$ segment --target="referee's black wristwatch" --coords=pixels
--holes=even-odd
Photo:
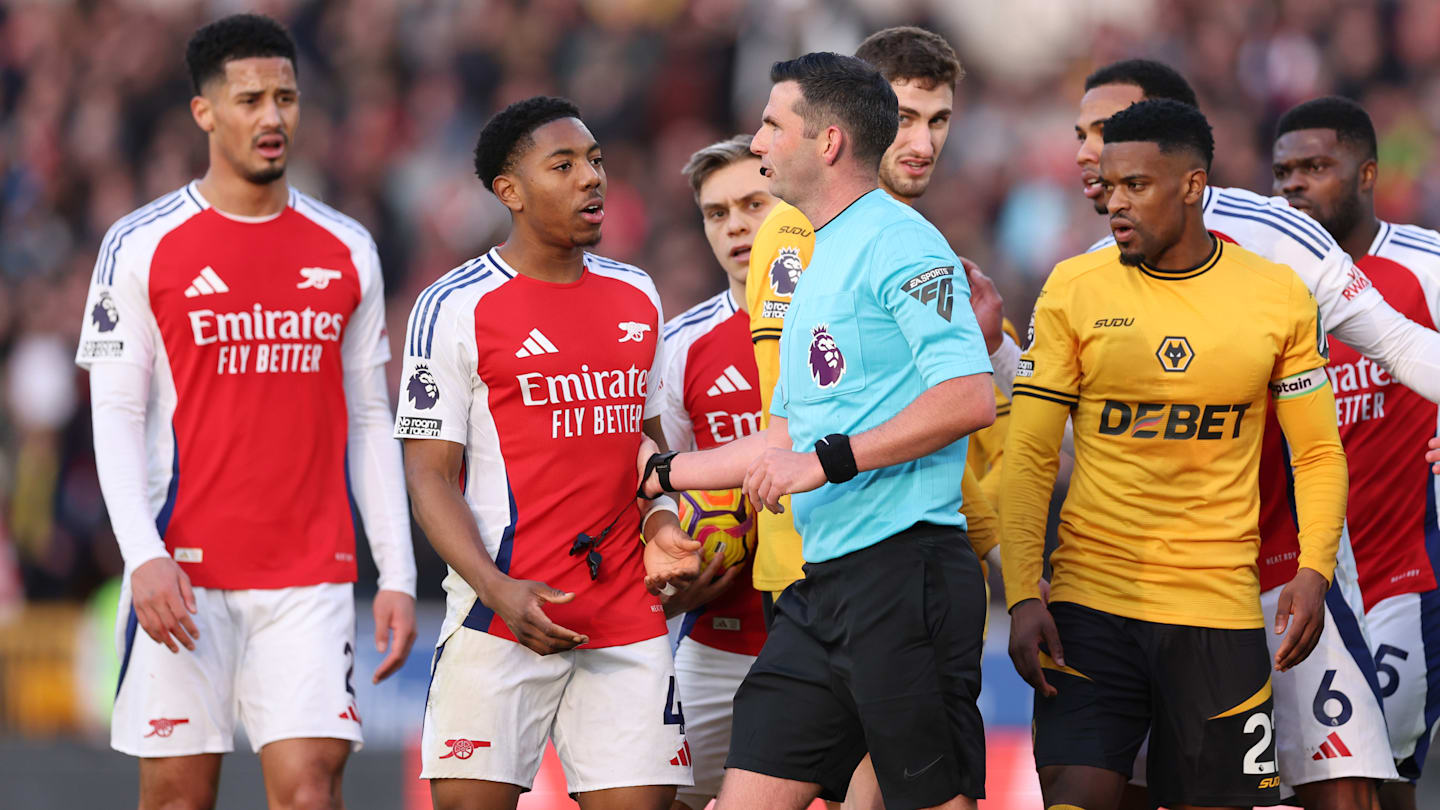
[[[645,493],[645,483],[654,471],[662,488],[661,494],[669,493],[674,491],[670,480],[671,464],[678,451],[671,451],[663,453],[654,453],[647,461],[637,492],[637,497],[653,500],[660,495],[651,496]]]
[[[826,478],[831,483],[843,483],[852,479],[858,474],[858,468],[850,444],[850,436],[836,432],[819,439],[815,444],[815,449]]]

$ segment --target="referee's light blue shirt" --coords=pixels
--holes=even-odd
[[[962,265],[938,230],[919,214],[878,189],[860,198],[816,232],[814,254],[796,289],[785,320],[780,345],[781,367],[771,413],[787,419],[794,451],[812,451],[817,440],[832,433],[857,434],[889,421],[928,388],[953,378],[992,371],[983,338],[969,303],[970,290]],[[795,525],[803,540],[804,560],[822,562],[871,546],[921,521],[964,528],[961,487],[968,442],[965,438],[912,462],[861,473],[845,484],[824,484],[817,490],[792,496]]]

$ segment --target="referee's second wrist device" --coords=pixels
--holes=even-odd
[[[645,484],[649,479],[652,472],[654,472],[662,489],[662,494],[674,491],[670,479],[671,465],[673,458],[678,454],[677,450],[654,454],[647,460],[644,473],[636,496],[652,500],[660,495],[650,496],[645,493]]]
[[[828,482],[837,484],[849,481],[857,475],[858,469],[850,444],[850,436],[836,432],[819,439],[815,444],[815,450]]]

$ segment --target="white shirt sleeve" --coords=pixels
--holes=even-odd
[[[990,357],[993,373],[993,384],[1008,398],[1013,397],[1013,386],[1016,375],[1019,360],[1023,351],[1008,333],[1002,335],[1002,343]]]
[[[687,353],[680,340],[663,341],[661,348],[662,357],[659,396],[661,407],[659,416],[668,449],[681,452],[694,449],[694,427],[684,405],[683,390],[686,357]]]
[[[379,589],[415,595],[416,573],[408,505],[406,497],[400,445],[390,434],[392,421],[384,363],[344,370],[344,381],[348,418],[347,459],[351,486],[379,574]]]
[[[154,246],[117,245],[120,241],[113,227],[101,247],[87,298],[76,359],[78,365],[88,370],[100,364],[120,362],[152,369],[160,338],[148,297],[148,266]]]
[[[130,363],[96,362],[91,369],[90,387],[97,472],[113,530],[125,564],[125,581],[138,566],[153,559],[169,556],[150,509],[147,491],[146,413],[151,368]]]
[[[360,275],[362,298],[346,327],[341,349],[343,365],[346,369],[370,367],[388,362],[391,358],[388,336],[386,332],[386,315],[383,286],[378,253],[372,241],[362,263],[357,267]]]
[[[393,437],[403,439],[427,438],[445,440],[465,445],[469,435],[469,418],[477,380],[478,359],[473,326],[473,300],[467,300],[469,308],[454,303],[454,299],[440,303],[435,310],[426,307],[428,297],[422,293],[411,313],[396,411]]]
[[[1282,197],[1265,198],[1239,189],[1211,189],[1207,194],[1206,225],[1235,239],[1240,245],[1274,262],[1290,266],[1315,296],[1323,328],[1387,370],[1398,381],[1433,401],[1440,401],[1440,334],[1410,321],[1387,304],[1372,283],[1322,227],[1304,213],[1291,208]]]
[[[148,264],[154,247],[135,237],[126,244],[121,237],[125,232],[117,222],[102,242],[87,298],[76,362],[91,372],[90,391],[97,472],[113,530],[125,564],[126,576],[145,562],[169,555],[155,523],[147,489],[148,478],[146,420],[154,362],[160,339],[148,298]]]
[[[1339,323],[1327,326],[1331,334],[1381,366],[1397,381],[1434,402],[1440,402],[1440,333],[1409,319],[1390,306],[1371,286],[1367,291],[1377,300],[1373,307],[1358,311]]]
[[[649,375],[645,402],[643,409],[643,419],[650,419],[661,415],[666,405],[665,398],[666,394],[665,389],[669,386],[663,375],[663,367],[666,355],[665,341],[663,334],[664,316],[657,292],[648,274],[645,278],[646,285],[644,289],[649,295],[656,310],[656,348]]]

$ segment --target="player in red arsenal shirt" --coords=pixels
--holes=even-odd
[[[761,404],[756,361],[750,337],[745,291],[751,245],[758,228],[776,202],[759,170],[761,161],[750,151],[751,135],[745,133],[694,152],[684,169],[697,198],[707,239],[728,280],[727,289],[671,320],[664,328],[665,359],[662,368],[662,424],[671,450],[708,449],[758,431]],[[744,563],[720,570],[725,554],[717,552],[695,583],[666,602],[667,616],[684,615],[674,661],[685,712],[696,785],[680,790],[675,801],[686,810],[702,810],[718,793],[729,748],[733,697],[767,637],[760,592],[737,581],[750,570]]]
[[[585,251],[600,240],[606,185],[601,150],[571,102],[539,96],[512,105],[487,122],[476,149],[476,172],[512,215],[508,241],[436,280],[419,296],[410,316],[396,435],[405,439],[407,477],[417,519],[449,568],[447,616],[437,643],[422,740],[422,769],[437,808],[513,808],[537,773],[547,738],[553,739],[572,792],[586,809],[669,808],[677,787],[691,782],[690,756],[659,592],[696,577],[699,547],[679,528],[672,501],[637,503],[637,459],[644,434],[664,440],[659,421],[662,312],[654,285],[644,271]]]
[[[389,358],[380,270],[375,244],[362,226],[285,184],[284,171],[299,112],[294,45],[285,29],[268,18],[240,14],[201,28],[188,44],[187,60],[196,92],[190,107],[210,146],[206,176],[124,217],[108,231],[96,264],[76,362],[90,370],[98,472],[126,569],[121,604],[123,656],[112,726],[112,746],[140,760],[140,807],[206,808],[214,805],[221,755],[231,750],[237,720],[260,755],[268,797],[274,807],[338,807],[342,767],[361,730],[353,689],[355,540],[348,495],[355,496],[381,576],[375,604],[376,646],[389,653],[373,676],[377,681],[400,668],[414,639],[414,565],[397,442],[392,439],[384,367]]]
[[[1403,781],[1381,785],[1381,804],[1387,810],[1413,810],[1416,806],[1415,788],[1440,716],[1440,598],[1435,567],[1440,560],[1440,525],[1436,512],[1438,477],[1416,457],[1416,449],[1436,433],[1440,408],[1395,380],[1349,345],[1335,340],[1327,370],[1336,393],[1337,414],[1350,472],[1348,522],[1393,756]],[[1274,150],[1274,191],[1321,223],[1394,308],[1416,322],[1440,329],[1440,236],[1435,231],[1381,221],[1374,213],[1374,189],[1378,171],[1375,129],[1366,111],[1348,98],[1326,97],[1301,103],[1280,118]]]

